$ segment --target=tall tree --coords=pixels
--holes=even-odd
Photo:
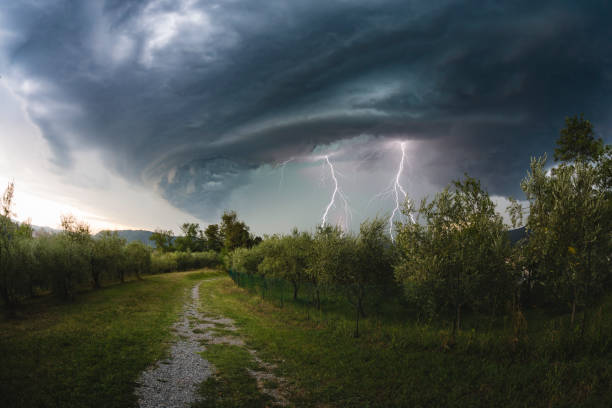
[[[249,227],[242,221],[238,221],[236,211],[225,211],[222,217],[221,227],[221,231],[220,231],[224,241],[224,248],[228,252],[240,247],[248,247],[252,246],[251,243],[249,231]]]
[[[584,118],[583,114],[565,118],[566,127],[560,131],[560,137],[557,141],[557,147],[555,148],[554,157],[555,161],[569,162],[578,161],[596,161],[604,152],[604,144],[602,138],[596,139],[592,123]]]
[[[174,235],[172,231],[168,230],[157,229],[150,236],[149,240],[153,241],[156,245],[156,249],[164,253],[169,252],[173,250],[174,242]]]
[[[198,223],[184,223],[180,228],[184,235],[176,238],[175,247],[180,251],[188,251],[195,252],[204,250],[204,242],[200,228]]]
[[[223,240],[220,231],[219,225],[215,224],[209,224],[204,233],[206,240],[207,249],[215,251],[220,252],[223,247]]]

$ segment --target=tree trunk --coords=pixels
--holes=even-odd
[[[316,300],[317,310],[321,311],[320,295],[319,288],[317,288],[316,291]]]
[[[93,276],[94,284],[94,288],[97,289],[101,288],[100,281],[100,274],[98,273],[94,273]]]
[[[298,293],[299,287],[299,286],[296,282],[292,282],[293,284],[293,300],[297,300]]]
[[[358,299],[358,307],[359,313],[362,315],[360,316],[366,318],[366,315],[364,311],[362,299],[363,296],[360,296]]]
[[[577,301],[576,299],[576,295],[575,293],[572,304],[571,322],[571,324],[572,328],[574,325],[575,318],[576,306]]]
[[[456,315],[454,320],[453,321],[452,337],[454,340],[457,331],[460,329],[461,319],[461,304],[457,304],[456,307]]]
[[[354,338],[358,338],[359,336],[359,323],[360,313],[361,315],[360,309],[358,305],[356,305],[356,325],[354,334]]]

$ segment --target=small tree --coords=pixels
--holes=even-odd
[[[93,243],[92,269],[92,276],[95,288],[100,288],[100,279],[103,273],[112,278],[118,277],[123,284],[124,280],[123,251],[126,243],[125,239],[121,238],[116,231],[102,231]]]
[[[128,270],[133,272],[140,281],[143,274],[147,274],[151,272],[151,254],[150,250],[146,245],[139,241],[133,241],[125,247],[125,252],[127,267]]]
[[[91,267],[91,237],[89,225],[84,222],[76,220],[75,216],[69,215],[61,215],[61,223],[63,231],[56,241],[53,249],[55,252],[54,260],[56,263],[54,281],[54,289],[62,298],[70,300],[74,298],[76,285],[84,281],[88,271]]]
[[[11,220],[14,190],[14,183],[10,182],[8,185],[0,201],[0,278],[0,294],[10,314],[14,313],[13,310],[17,303],[18,297],[18,288],[19,279],[16,273],[13,255],[17,229],[17,225]]]
[[[308,256],[307,267],[305,271],[305,278],[314,286],[314,297],[313,302],[318,310],[321,310],[320,292],[323,285],[328,284],[332,282],[331,276],[333,276],[340,267],[338,257],[337,259],[338,250],[342,237],[342,231],[337,227],[327,226],[317,227]]]
[[[487,303],[491,308],[498,304],[510,293],[512,280],[506,262],[510,254],[510,247],[502,219],[495,211],[495,206],[478,181],[467,176],[464,181],[456,181],[441,192],[430,202],[423,200],[419,210],[417,223],[398,224],[397,244],[400,258],[395,267],[395,277],[404,284],[408,295],[420,301],[431,312],[450,305],[455,313],[452,332],[453,336],[461,326],[461,311],[466,306],[476,309]],[[407,215],[415,210],[407,200],[402,211]],[[419,223],[422,216],[423,224]]]
[[[301,285],[306,280],[306,271],[309,251],[312,240],[310,235],[306,232],[301,233],[294,227],[291,235],[284,237],[282,241],[282,249],[288,262],[288,266],[284,273],[284,278],[291,282],[293,289],[293,299],[296,300],[298,296],[298,292]]]
[[[359,337],[359,317],[365,317],[364,300],[370,295],[376,286],[387,285],[393,281],[392,256],[392,246],[390,238],[386,234],[386,221],[380,218],[369,221],[361,223],[359,236],[355,239],[348,235],[345,240],[347,255],[353,257],[353,261],[348,263],[350,267],[340,269],[340,273],[335,280],[346,288],[349,301],[355,307],[356,319],[355,337]]]

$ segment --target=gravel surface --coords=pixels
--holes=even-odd
[[[244,341],[237,335],[228,335],[238,331],[233,320],[220,316],[205,315],[200,311],[199,292],[200,282],[191,290],[191,300],[187,303],[179,321],[172,326],[179,339],[171,346],[169,358],[158,362],[142,373],[137,381],[138,386],[135,391],[140,408],[179,408],[188,407],[203,398],[197,394],[198,385],[204,381],[214,373],[214,367],[198,353],[206,349],[202,344],[223,344],[241,347],[251,354],[262,370],[246,370],[255,379],[260,391],[271,396],[275,406],[289,406],[288,401],[284,395],[285,380],[273,374],[275,365],[267,363],[258,358],[255,351],[246,347]],[[270,388],[265,385],[271,381],[278,384],[278,388]],[[226,334],[217,333],[215,329],[223,329]]]
[[[135,392],[138,397],[139,407],[146,408],[171,408],[188,407],[200,399],[196,392],[198,385],[212,374],[213,369],[210,363],[197,353],[204,350],[200,343],[203,335],[194,332],[189,322],[194,319],[199,320],[203,319],[198,310],[199,304],[199,283],[191,291],[191,301],[186,306],[181,318],[173,327],[178,336],[179,340],[172,345],[169,358],[159,362],[142,373],[137,382],[138,386]]]

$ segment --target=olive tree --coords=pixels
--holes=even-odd
[[[305,279],[313,285],[314,291],[314,297],[313,302],[318,310],[321,308],[320,295],[322,285],[328,284],[332,281],[331,276],[333,276],[340,267],[340,260],[337,255],[342,237],[342,231],[337,227],[327,226],[318,227],[313,237],[308,256],[308,265],[305,271]]]
[[[454,312],[452,335],[461,327],[461,313],[463,308],[496,308],[512,291],[512,278],[506,262],[510,254],[510,246],[501,216],[496,213],[494,204],[478,180],[466,176],[465,180],[454,181],[430,201],[423,200],[418,211],[417,222],[398,223],[397,247],[399,259],[395,266],[395,278],[405,286],[407,295],[418,301],[431,313],[451,306]],[[415,210],[407,199],[402,211],[407,215]]]
[[[20,297],[24,295],[27,291],[27,280],[22,268],[23,264],[29,263],[33,259],[29,250],[29,245],[24,241],[31,238],[31,228],[22,228],[15,222],[11,218],[14,214],[12,210],[14,191],[14,183],[10,182],[0,200],[0,295],[9,313],[13,314]],[[20,256],[28,257],[27,261]]]
[[[140,281],[142,274],[147,274],[151,272],[151,266],[152,262],[150,249],[146,245],[139,241],[133,241],[125,247],[125,253],[127,270],[132,271]]]
[[[573,325],[577,308],[584,307],[601,292],[603,285],[610,277],[611,232],[612,228],[610,205],[606,190],[597,185],[600,174],[598,167],[592,163],[581,160],[570,163],[563,163],[550,171],[545,170],[546,156],[532,160],[530,171],[521,186],[529,201],[529,215],[527,221],[529,240],[526,250],[531,261],[530,266],[537,277],[547,288],[556,301],[567,302],[571,309],[571,321]]]
[[[365,317],[364,302],[367,297],[371,295],[376,288],[392,283],[393,271],[392,265],[393,255],[391,240],[386,233],[387,222],[379,217],[372,220],[367,220],[361,223],[358,237],[346,235],[340,253],[345,265],[338,269],[334,281],[344,287],[349,301],[354,306],[356,319],[355,337],[359,337],[359,317]]]

